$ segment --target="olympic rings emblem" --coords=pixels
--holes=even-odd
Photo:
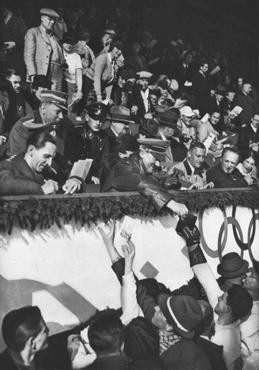
[[[259,213],[255,214],[255,210],[251,208],[252,214],[248,229],[247,243],[244,242],[244,238],[243,234],[242,229],[237,219],[235,218],[236,214],[236,208],[237,207],[233,206],[232,213],[232,217],[227,217],[225,209],[221,209],[224,219],[221,225],[218,236],[218,243],[217,250],[214,250],[209,247],[205,239],[203,229],[203,221],[204,210],[200,212],[198,220],[199,224],[199,228],[201,235],[201,242],[204,250],[210,257],[214,258],[218,257],[221,262],[223,252],[226,246],[228,237],[228,224],[232,225],[233,234],[236,242],[239,247],[241,251],[241,257],[243,257],[244,251],[247,250],[249,251],[250,257],[254,259],[252,254],[251,247],[254,241],[256,230],[256,220],[259,220]]]

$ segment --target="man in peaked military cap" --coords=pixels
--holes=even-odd
[[[105,149],[108,145],[107,136],[104,130],[101,130],[106,119],[107,107],[103,103],[95,102],[87,107],[85,117],[85,121],[74,127],[67,132],[64,150],[64,154],[72,163],[80,159],[91,158],[93,161],[89,176],[86,181],[88,182],[91,178],[95,183],[99,183],[101,164],[101,159]]]
[[[170,142],[166,140],[143,138],[145,139],[138,139],[139,147],[139,151],[133,154],[129,158],[124,158],[116,163],[106,181],[102,189],[104,191],[138,191],[145,196],[152,197],[154,204],[158,211],[166,206],[178,215],[182,216],[188,213],[186,206],[173,200],[174,196],[166,191],[157,179],[152,175],[156,161],[162,160],[165,155],[165,152]]]
[[[40,16],[41,22],[40,26],[31,28],[28,30],[25,36],[24,55],[24,59],[27,70],[27,78],[29,82],[33,81],[35,75],[45,75],[53,82],[52,89],[55,90],[61,91],[62,86],[63,72],[62,68],[65,62],[61,47],[55,35],[53,34],[52,29],[55,22],[59,17],[58,13],[52,9],[46,8],[42,8],[40,11]]]

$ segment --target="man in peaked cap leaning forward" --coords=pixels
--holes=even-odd
[[[173,195],[165,191],[159,182],[152,175],[156,161],[160,161],[164,157],[166,149],[170,143],[166,140],[152,139],[143,139],[138,139],[140,146],[138,152],[133,154],[128,158],[125,158],[117,162],[113,168],[104,185],[101,191],[137,191],[146,196],[151,196],[158,211],[165,206],[177,214],[182,216],[188,213],[186,206],[173,200]]]
[[[27,70],[27,78],[29,82],[33,81],[35,75],[46,75],[53,82],[52,89],[55,90],[61,91],[62,86],[63,72],[62,68],[65,62],[61,47],[55,35],[53,34],[52,29],[55,22],[59,17],[58,13],[52,9],[46,8],[42,8],[40,11],[41,24],[37,27],[30,28],[25,35],[24,58]]]
[[[29,115],[17,121],[13,127],[9,135],[9,139],[7,145],[7,154],[9,157],[15,155],[25,152],[27,140],[32,130],[39,129],[45,129],[51,131],[55,130],[56,125],[60,124],[60,123],[63,118],[63,112],[67,112],[67,94],[60,92],[50,90],[46,90],[41,92],[40,96],[41,102],[38,110],[31,115]]]

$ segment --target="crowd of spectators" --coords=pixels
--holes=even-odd
[[[52,9],[46,8],[39,9],[40,25],[28,29],[21,15],[16,14],[14,8],[4,4],[1,22],[1,43],[0,128],[0,195],[70,193],[87,191],[87,184],[95,183],[101,191],[116,191],[135,190],[150,192],[150,185],[162,191],[184,189],[229,188],[255,186],[257,182],[258,128],[259,121],[257,92],[252,82],[247,80],[245,73],[241,76],[235,75],[227,58],[219,51],[206,51],[202,45],[197,46],[179,36],[167,44],[156,39],[149,31],[130,29],[128,21],[122,24],[122,13],[107,21],[99,39],[95,21],[87,16],[83,8],[74,8],[69,14],[65,8]],[[71,176],[73,163],[87,158],[93,161],[86,177]],[[26,153],[33,159],[29,164]],[[49,153],[50,142],[54,149]],[[50,140],[47,131],[54,139]],[[180,213],[186,211],[181,207]]]
[[[132,267],[135,253],[135,247],[129,235],[124,233],[125,242],[122,248],[122,257],[114,246],[115,226],[111,220],[106,226],[99,225],[98,229],[111,261],[112,267],[121,285],[121,310],[107,309],[97,312],[89,321],[69,331],[48,338],[49,330],[38,306],[27,306],[13,310],[6,314],[2,323],[2,334],[7,348],[0,355],[0,369],[10,370],[31,369],[42,370],[77,370],[81,369],[104,370],[206,370],[258,370],[259,316],[258,308],[259,296],[259,274],[258,263],[253,259],[253,268],[249,268],[249,263],[235,252],[225,254],[217,268],[220,279],[216,279],[209,266],[200,246],[200,235],[192,215],[188,220],[179,221],[176,230],[186,243],[191,267],[195,276],[186,284],[172,291],[163,284],[153,278],[139,280],[135,275]]]
[[[1,15],[0,53],[1,73],[0,98],[0,195],[72,194],[87,191],[89,184],[95,184],[100,191],[137,191],[152,198],[157,209],[167,207],[180,216],[188,214],[186,206],[175,201],[171,191],[220,188],[241,188],[257,186],[258,149],[259,143],[259,100],[254,84],[243,75],[235,75],[228,60],[220,51],[210,52],[180,37],[173,39],[165,45],[146,30],[137,31],[130,27],[126,13],[108,20],[98,37],[98,17],[94,14],[87,15],[83,8],[76,8],[67,13],[64,8],[41,8],[39,12],[40,25],[28,29],[24,20],[6,2]],[[210,269],[199,245],[199,231],[192,223],[179,220],[177,231],[186,241],[190,262],[195,278],[186,285],[173,292],[154,279],[137,280],[133,272],[134,246],[128,236],[123,249],[124,259],[119,255],[113,245],[113,225],[100,231],[114,270],[121,284],[122,315],[113,310],[100,311],[81,332],[71,334],[61,355],[57,356],[58,351],[47,345],[48,329],[38,307],[26,307],[9,312],[3,320],[2,331],[7,350],[0,355],[0,368],[5,370],[36,369],[144,369],[219,370],[258,369],[259,334],[258,311],[258,265],[248,273],[248,263],[234,253],[226,254],[217,269],[223,280],[217,282]]]

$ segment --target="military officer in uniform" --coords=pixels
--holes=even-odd
[[[91,158],[93,162],[86,182],[92,181],[96,184],[99,184],[99,180],[101,175],[101,163],[103,154],[108,146],[108,142],[107,135],[104,130],[101,130],[106,118],[107,108],[103,103],[95,102],[87,107],[87,111],[85,117],[85,121],[67,131],[65,142],[64,153],[65,157],[74,162],[80,159]]]

